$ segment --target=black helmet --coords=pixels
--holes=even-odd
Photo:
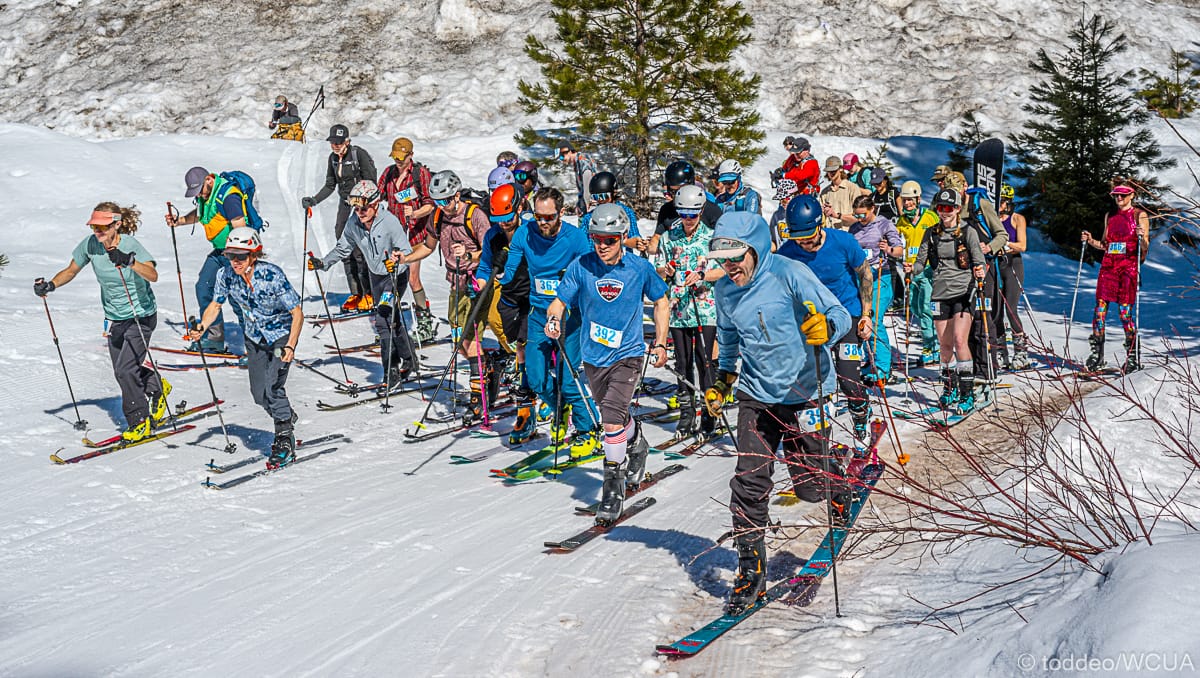
[[[669,164],[664,171],[664,186],[681,186],[694,183],[695,179],[695,171],[691,163],[684,160],[676,160]]]
[[[618,183],[617,178],[613,173],[606,171],[594,174],[589,183],[589,192],[593,197],[602,194],[606,194],[610,196],[616,191]]]

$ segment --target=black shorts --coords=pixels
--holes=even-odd
[[[934,300],[935,311],[933,314],[933,320],[949,320],[956,315],[962,313],[971,314],[973,310],[972,303],[972,294],[968,292],[967,294],[943,300]]]
[[[497,301],[497,311],[501,319],[505,337],[510,342],[524,344],[527,339],[527,320],[530,309],[529,304],[512,306],[502,297]]]
[[[641,373],[644,357],[637,356],[623,359],[607,367],[597,367],[584,363],[584,369],[595,401],[599,410],[603,424],[622,425],[628,424],[630,404]]]

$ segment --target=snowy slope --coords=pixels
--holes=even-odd
[[[318,130],[338,121],[351,125],[352,133],[437,139],[464,134],[509,133],[523,123],[545,124],[547,117],[526,118],[516,104],[518,78],[535,79],[538,71],[522,52],[526,35],[551,38],[550,4],[542,0],[422,0],[384,5],[366,1],[283,3],[254,0],[205,2],[110,0],[11,0],[0,5],[0,71],[7,94],[0,102],[0,121],[35,124],[92,137],[109,138],[151,133],[216,133],[248,138],[266,136],[271,100],[285,93],[306,112],[319,85],[325,85],[330,107],[314,119]],[[945,3],[932,0],[856,0],[834,3],[784,3],[750,0],[743,3],[756,22],[753,41],[735,57],[745,70],[764,76],[759,106],[766,128],[813,134],[942,134],[965,111],[983,108],[985,125],[1007,135],[1019,124],[1031,79],[1027,65],[1039,47],[1060,50],[1080,11],[1079,4],[1009,0]],[[1200,10],[1193,0],[1171,2],[1102,0],[1086,7],[1124,25],[1132,48],[1118,66],[1162,68],[1170,49],[1195,50]]]
[[[568,536],[588,525],[570,507],[599,497],[599,468],[568,472],[560,479],[505,488],[486,469],[519,457],[510,451],[480,465],[452,466],[448,454],[486,448],[486,440],[445,438],[418,445],[401,444],[399,434],[426,406],[417,397],[399,397],[390,415],[367,406],[345,413],[318,413],[315,400],[336,398],[326,381],[301,369],[292,371],[288,389],[301,415],[300,438],[343,430],[352,440],[332,454],[223,493],[201,489],[204,462],[222,455],[223,437],[214,418],[193,432],[70,467],[51,466],[46,455],[61,447],[76,451],[78,434],[40,301],[31,294],[30,281],[64,266],[95,201],[136,202],[145,212],[139,239],[158,257],[160,321],[154,344],[175,345],[175,332],[162,321],[182,321],[170,237],[159,216],[167,199],[182,205],[182,173],[193,164],[249,170],[259,181],[269,256],[299,282],[302,221],[296,197],[311,193],[323,177],[324,146],[192,136],[158,136],[94,143],[28,126],[2,125],[0,199],[8,213],[0,248],[14,260],[0,278],[0,443],[7,452],[7,486],[0,503],[0,675],[248,675],[560,676],[677,675],[690,676],[1015,675],[1018,656],[1157,649],[1200,654],[1190,623],[1195,590],[1183,574],[1200,552],[1200,540],[1176,527],[1166,543],[1110,556],[1108,581],[1071,570],[1042,575],[1015,591],[1026,626],[998,599],[968,610],[960,636],[916,623],[926,611],[919,603],[965,598],[1027,566],[1003,544],[973,545],[937,562],[849,560],[840,569],[843,618],[835,619],[828,586],[807,609],[768,609],[694,660],[664,665],[651,652],[718,614],[735,566],[733,550],[712,543],[728,526],[728,482],[734,459],[715,454],[686,461],[689,470],[652,490],[659,504],[573,556],[544,555],[541,541]],[[83,415],[95,430],[113,429],[122,418],[102,338],[96,285],[87,271],[48,298]],[[1060,348],[1076,272],[1071,261],[1034,253],[1027,286],[1046,340]],[[1192,270],[1183,256],[1159,247],[1147,269],[1146,327],[1177,327],[1193,348],[1197,337],[1174,289]],[[248,396],[244,373],[227,369],[212,373],[231,436],[242,454],[267,447],[270,422]],[[422,158],[433,167],[452,166],[477,186],[508,135],[458,137],[422,148]],[[913,137],[895,145],[906,173],[926,178],[945,142]],[[816,531],[773,552],[771,577],[782,577],[813,549]],[[208,247],[181,228],[179,247],[190,311],[192,280]],[[174,396],[197,404],[209,396],[202,373],[179,373]],[[318,208],[309,246],[331,247],[332,204]],[[823,512],[803,507],[772,509],[784,522],[821,525]],[[304,330],[300,358],[322,358],[329,331]],[[1136,461],[1145,437],[1132,424],[1112,430]],[[817,150],[869,149],[873,139],[818,138]],[[363,382],[379,375],[373,359],[348,358],[351,377]],[[370,328],[351,322],[338,327],[343,342],[369,340]],[[433,263],[424,278],[438,308],[447,294]],[[1095,272],[1087,271],[1078,301],[1085,317]],[[389,139],[364,138],[367,149],[382,158]],[[1086,349],[1082,323],[1070,337],[1077,357]],[[345,291],[340,272],[322,277],[329,289]],[[920,447],[914,426],[902,430],[919,461]],[[431,363],[443,363],[448,353],[430,349]],[[651,443],[668,437],[655,426]]]

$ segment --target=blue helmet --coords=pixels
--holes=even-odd
[[[490,172],[487,181],[489,191],[495,191],[498,187],[502,185],[515,183],[514,175],[510,169],[506,167],[497,167]]]
[[[786,239],[803,239],[811,237],[816,234],[822,222],[823,216],[823,211],[816,197],[810,194],[801,194],[793,197],[788,204],[786,210],[786,232],[780,234]]]

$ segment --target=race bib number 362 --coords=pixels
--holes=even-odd
[[[546,296],[557,296],[557,288],[560,282],[558,279],[550,278],[535,278],[535,289],[536,293]]]
[[[600,325],[592,321],[590,324],[589,336],[591,340],[609,348],[616,348],[620,346],[623,334],[622,331]]]

